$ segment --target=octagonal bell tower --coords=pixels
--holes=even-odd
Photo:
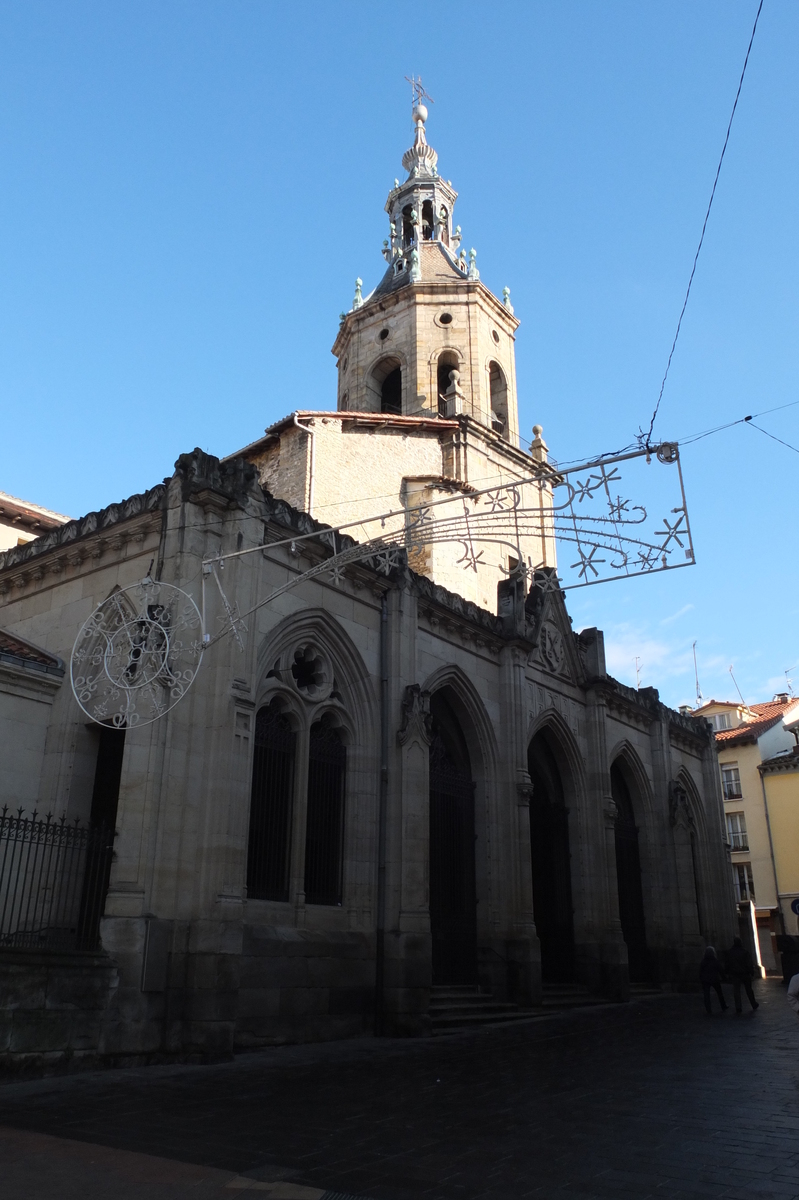
[[[464,252],[460,227],[453,223],[457,192],[437,173],[438,154],[427,142],[425,124],[429,113],[422,103],[413,108],[414,142],[401,161],[408,178],[391,189],[385,207],[389,220],[389,235],[382,247],[388,268],[378,286],[364,298],[358,280],[353,308],[343,316],[333,351],[338,363],[337,407],[340,411],[448,418],[464,415],[511,446],[518,446],[518,420],[514,345],[517,326],[507,288],[502,302],[481,283],[474,251]]]

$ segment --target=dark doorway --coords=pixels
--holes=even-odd
[[[429,757],[430,861],[430,906],[433,985],[477,983],[474,787],[467,743],[457,717],[446,695],[446,688],[434,694],[431,700],[432,734]]]
[[[617,808],[615,827],[615,849],[619,910],[622,930],[628,953],[629,975],[631,982],[649,982],[651,973],[649,955],[647,950],[638,835],[631,795],[622,770],[617,762],[611,768],[611,793]]]
[[[381,412],[398,415],[402,414],[402,369],[398,366],[389,372],[383,381],[381,387]]]
[[[548,731],[544,729],[533,738],[528,751],[528,767],[533,786],[530,808],[530,824],[534,917],[541,948],[542,978],[545,982],[571,982],[574,978],[574,941],[568,815],[561,775]]]
[[[287,716],[273,704],[259,710],[256,716],[247,862],[247,893],[249,898],[285,901],[289,899],[289,854],[294,778],[296,735]]]
[[[125,729],[102,725],[99,731],[99,742],[90,814],[90,828],[86,841],[86,850],[76,935],[76,949],[94,949],[98,943],[100,922],[103,915],[109,885],[126,733]]]

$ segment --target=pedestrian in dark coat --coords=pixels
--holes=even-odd
[[[743,985],[753,1012],[760,1006],[754,996],[751,982],[754,975],[754,968],[751,957],[744,947],[740,937],[735,937],[732,946],[725,956],[725,962],[726,972],[733,984],[733,992],[735,1008],[738,1014],[742,1013],[741,986]]]
[[[703,991],[704,1003],[707,1014],[711,1016],[711,989],[715,989],[722,1011],[726,1011],[728,1006],[725,1000],[722,988],[722,968],[713,946],[707,946],[699,968],[699,978]]]

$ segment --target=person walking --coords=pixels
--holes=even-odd
[[[751,983],[754,973],[754,969],[751,957],[744,947],[740,937],[735,937],[732,946],[725,956],[726,972],[733,984],[733,994],[736,1014],[742,1013],[741,988],[742,984],[753,1012],[760,1006],[755,999]]]
[[[705,950],[699,969],[699,979],[703,990],[704,1004],[707,1015],[711,1016],[711,989],[715,989],[722,1011],[726,1011],[728,1006],[725,1000],[722,985],[722,969],[714,947],[709,945]]]
[[[799,974],[795,974],[790,980],[788,985],[787,994],[788,1003],[799,1017]]]

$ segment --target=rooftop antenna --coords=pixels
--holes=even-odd
[[[791,672],[795,670],[799,664],[798,664],[793,667],[785,670],[784,674],[786,678],[786,685],[791,696],[795,694],[793,689],[792,682],[790,676]]]
[[[412,103],[414,108],[423,104],[424,100],[434,103],[433,99],[423,87],[421,76],[416,77],[412,76],[405,76],[406,81],[412,86]]]
[[[738,686],[733,673],[733,668],[730,664],[729,672],[737,692],[741,701],[741,704],[745,707],[747,707],[746,703]]]
[[[693,654],[695,670],[696,694],[696,702],[697,708],[701,706],[703,699],[699,683],[698,674],[696,650],[697,641],[694,639],[692,650],[693,648]]]
[[[634,662],[635,660],[636,676],[636,685],[638,690],[640,690],[640,668],[641,660],[639,656],[636,656]]]

